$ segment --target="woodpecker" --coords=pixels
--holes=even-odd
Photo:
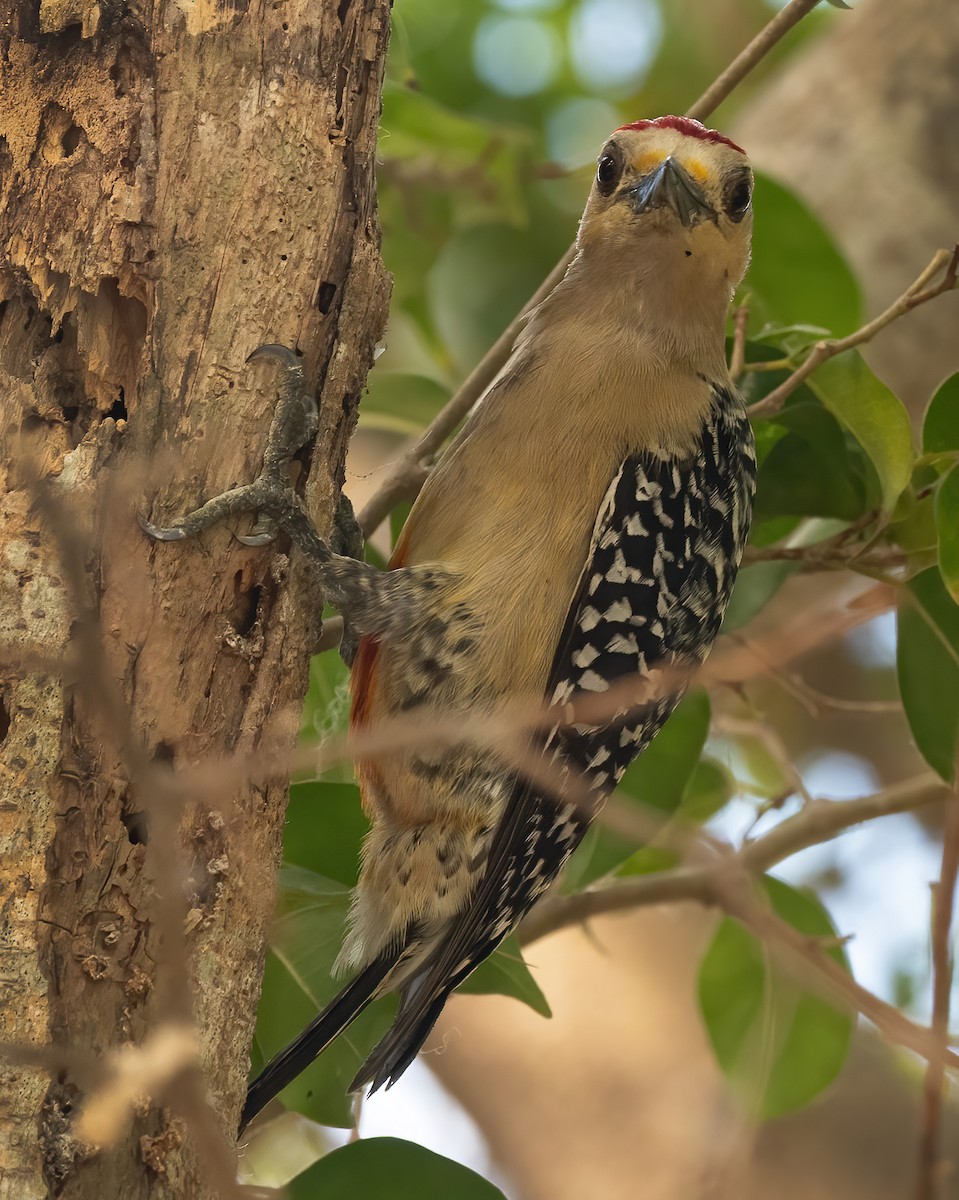
[[[553,776],[524,769],[475,744],[404,750],[357,766],[363,803],[371,821],[338,968],[354,977],[298,1038],[270,1062],[249,1089],[241,1129],[377,996],[393,990],[400,996],[396,1021],[359,1070],[351,1089],[394,1084],[419,1051],[452,991],[499,945],[556,877],[628,765],[656,736],[717,637],[748,534],[756,471],[751,429],[726,367],[724,329],[731,296],[749,264],[753,178],[745,152],[727,137],[689,118],[668,116],[623,125],[603,147],[566,276],[529,317],[508,361],[425,483],[385,572],[332,552],[313,530],[284,473],[284,464],[315,429],[296,356],[276,346],[260,348],[287,363],[287,379],[259,480],[213,501],[171,528],[142,524],[153,536],[169,540],[193,534],[226,514],[259,511],[260,527],[247,541],[259,545],[282,527],[319,564],[325,590],[360,640],[351,675],[352,725],[367,730],[423,705],[464,716],[491,714],[513,698],[541,696],[547,717],[529,735],[529,751]],[[642,701],[620,703],[592,724],[568,717],[578,698],[598,697],[633,676],[642,681],[657,671],[667,684]]]

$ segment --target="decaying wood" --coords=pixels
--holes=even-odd
[[[258,343],[275,341],[300,348],[320,405],[321,432],[299,466],[318,525],[328,529],[359,394],[385,321],[389,282],[379,258],[372,170],[388,24],[388,0],[293,1],[261,6],[200,0],[121,4],[99,0],[0,0],[0,458],[5,492],[0,519],[0,893],[3,915],[0,1009],[3,1039],[94,1053],[132,1042],[193,1004],[205,1082],[222,1131],[233,1130],[245,1078],[287,783],[184,797],[175,769],[232,751],[281,753],[292,746],[321,614],[304,566],[274,549],[248,550],[219,528],[195,544],[158,547],[148,542],[133,519],[137,506],[160,522],[256,472],[275,390],[271,367],[243,365]],[[68,1063],[59,1071],[4,1067],[0,1076],[0,1198],[214,1195],[195,1128],[155,1103],[141,1105],[126,1139],[110,1153],[77,1146],[69,1130],[84,1078]],[[192,980],[171,977],[181,941]],[[178,829],[175,860],[162,843],[165,826]]]

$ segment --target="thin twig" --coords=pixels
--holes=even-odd
[[[745,304],[736,309],[734,316],[734,335],[728,370],[731,378],[735,381],[741,376],[745,363],[745,353],[749,315],[749,309]]]
[[[944,1165],[940,1159],[940,1145],[945,1064],[949,1038],[948,1032],[953,964],[951,949],[951,932],[957,876],[959,872],[959,788],[953,792],[946,808],[940,878],[932,890],[933,1033],[940,1051],[929,1058],[924,1083],[923,1114],[919,1145],[919,1172],[915,1200],[934,1200],[939,1193]]]
[[[698,120],[705,121],[745,78],[769,53],[782,38],[816,7],[820,0],[792,0],[780,10],[687,111],[687,115]]]
[[[576,251],[571,245],[518,315],[514,318],[441,411],[416,442],[400,454],[383,482],[358,515],[358,523],[365,537],[370,537],[401,498],[416,494],[425,478],[422,468],[425,461],[436,454],[444,442],[492,383],[505,364],[530,312],[547,297],[564,276]],[[817,5],[818,0],[790,0],[766,25],[738,56],[688,109],[686,116],[705,121],[785,35]]]
[[[800,573],[817,573],[835,571],[849,571],[884,582],[902,582],[896,572],[900,572],[908,566],[909,556],[898,546],[880,546],[868,552],[860,553],[830,553],[819,549],[815,546],[803,547],[793,547],[775,545],[766,547],[747,546],[743,558],[743,566],[750,566],[765,562],[796,562]]]
[[[790,694],[799,701],[811,716],[818,717],[826,710],[846,713],[872,714],[902,713],[902,703],[897,700],[868,700],[843,698],[826,693],[810,684],[798,674],[772,671],[773,678]]]
[[[867,343],[889,325],[913,309],[955,288],[959,269],[959,244],[951,251],[939,250],[922,273],[889,308],[846,338],[818,341],[802,364],[785,380],[767,396],[750,407],[750,417],[768,417],[779,412],[787,398],[824,362],[849,349]],[[929,287],[931,282],[945,268],[945,273],[939,283]]]

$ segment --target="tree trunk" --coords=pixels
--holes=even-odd
[[[320,601],[298,556],[240,546],[226,526],[182,545],[157,546],[140,533],[136,509],[162,523],[257,472],[275,397],[274,367],[243,367],[247,355],[264,341],[299,347],[322,416],[315,447],[300,455],[301,478],[319,529],[328,529],[359,395],[385,322],[389,284],[379,256],[372,171],[388,25],[388,0],[292,1],[268,5],[178,0],[126,4],[89,0],[0,1],[0,376],[5,494],[0,520],[0,696],[3,940],[0,965],[4,1041],[56,1046],[51,1073],[4,1066],[0,1080],[0,1199],[219,1195],[233,1165],[210,1131],[232,1136],[244,1087],[285,805],[288,764],[320,619]],[[216,1117],[206,1130],[194,1072],[181,1073],[162,1104],[141,1104],[115,1150],[79,1146],[69,1121],[91,1080],[83,1061],[192,1016],[197,1023],[203,1080]]]

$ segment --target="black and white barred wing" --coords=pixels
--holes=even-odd
[[[610,483],[595,522],[587,563],[571,602],[550,675],[546,701],[557,709],[557,726],[534,739],[541,767],[532,778],[515,777],[504,814],[491,840],[486,869],[468,908],[454,918],[447,935],[408,989],[396,1025],[368,1067],[375,1086],[402,1070],[422,1042],[450,992],[503,940],[551,882],[580,841],[594,815],[630,763],[655,736],[683,694],[689,673],[704,659],[719,630],[748,531],[755,470],[748,424],[731,397],[720,396],[695,453],[684,463],[650,454],[627,456]],[[598,719],[568,724],[569,705],[590,696],[598,702],[615,687],[607,711]],[[631,677],[638,684],[659,669],[664,687],[635,700],[630,697]]]

